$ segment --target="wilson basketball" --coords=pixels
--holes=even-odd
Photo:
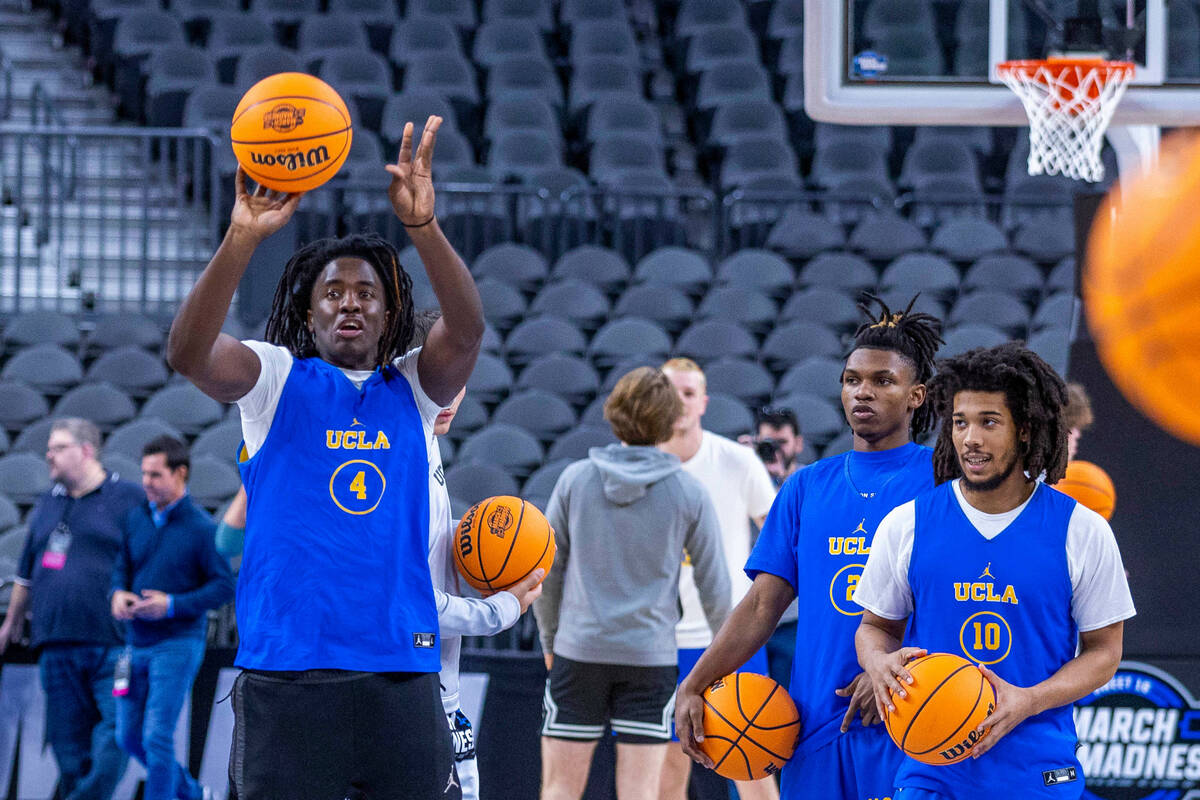
[[[540,510],[520,498],[509,496],[496,496],[475,504],[464,515],[457,528],[454,551],[456,565],[460,573],[469,584],[481,591],[506,589],[524,579],[537,568],[542,568],[548,573],[553,563],[556,550],[553,530]]]
[[[717,681],[704,691],[703,727],[704,739],[699,745],[700,749],[713,760],[716,773],[733,780],[756,780],[777,773],[792,755],[798,742],[801,728],[799,714],[794,703],[782,686],[767,676],[746,672],[730,674]]]
[[[352,126],[347,106],[335,90],[320,79],[303,73],[279,73],[263,79],[250,88],[239,102],[232,121],[231,136],[234,153],[246,173],[257,182],[271,189],[288,192],[307,191],[319,187],[335,175],[349,154],[352,136]]]
[[[995,708],[994,689],[977,666],[963,657],[945,653],[935,653],[911,661],[905,666],[913,679],[913,684],[904,684],[907,697],[891,696],[897,710],[886,713],[884,722],[893,741],[909,756],[923,763],[935,765],[953,764],[968,757],[972,749],[983,737],[976,733],[976,728]]]
[[[1195,413],[1194,398],[1200,390],[1200,357],[1192,344],[1200,333],[1200,219],[1195,200],[1200,184],[1200,138],[1187,133],[1169,138],[1161,148],[1157,166],[1121,181],[1109,194],[1097,214],[1090,236],[1082,287],[1089,325],[1101,360],[1116,386],[1143,414],[1177,437],[1200,446],[1200,416]]]
[[[1092,462],[1076,460],[1068,463],[1064,478],[1054,485],[1054,488],[1072,497],[1082,504],[1095,511],[1108,521],[1114,513],[1116,497],[1114,484],[1108,474],[1101,468]]]

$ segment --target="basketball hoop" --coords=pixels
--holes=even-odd
[[[1044,60],[1007,61],[997,65],[998,76],[1022,99],[1030,124],[1029,175],[1062,174],[1074,179],[1096,182],[1103,178],[1104,170],[1100,155],[1104,134],[1134,70],[1134,63],[1090,58],[1049,58]]]

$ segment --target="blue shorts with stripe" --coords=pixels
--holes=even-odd
[[[891,740],[881,724],[864,729],[856,719],[855,726],[826,745],[806,754],[799,754],[786,764],[781,775],[781,800],[896,800],[893,790],[895,777],[904,756]]]

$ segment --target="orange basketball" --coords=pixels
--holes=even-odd
[[[478,590],[503,590],[523,580],[538,567],[548,573],[553,563],[556,550],[553,530],[540,510],[520,498],[509,496],[496,496],[477,503],[466,512],[457,529],[454,551],[456,566],[466,581]]]
[[[968,757],[972,749],[983,737],[976,733],[976,728],[995,709],[995,696],[993,688],[976,665],[960,656],[944,653],[934,653],[911,661],[906,666],[913,679],[913,684],[904,684],[907,697],[892,696],[896,711],[886,713],[884,721],[891,738],[907,755],[923,763],[935,765],[953,764]]]
[[[1082,504],[1095,511],[1107,520],[1112,518],[1115,507],[1115,487],[1109,475],[1101,468],[1092,462],[1077,460],[1068,463],[1064,478],[1054,485],[1054,488],[1072,497]]]
[[[714,683],[704,691],[703,727],[704,739],[699,745],[700,749],[713,760],[716,773],[733,780],[756,780],[777,773],[792,755],[798,742],[801,728],[799,714],[793,701],[783,687],[768,677],[750,672],[741,672],[728,675]]]
[[[250,88],[239,102],[232,121],[231,136],[234,153],[246,173],[257,182],[271,189],[288,192],[307,191],[319,187],[335,175],[349,154],[352,136],[351,119],[345,103],[334,89],[316,77],[301,73],[279,73],[263,79]]]
[[[1200,358],[1193,343],[1200,334],[1200,217],[1195,200],[1200,187],[1200,138],[1190,133],[1170,137],[1161,148],[1157,166],[1123,179],[1109,194],[1097,214],[1090,235],[1082,287],[1089,325],[1101,360],[1117,388],[1141,412],[1175,436],[1200,446],[1200,415],[1195,414],[1194,398],[1200,390]]]

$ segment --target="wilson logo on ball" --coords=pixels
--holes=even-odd
[[[263,114],[263,129],[270,129],[283,133],[289,132],[300,126],[304,120],[305,110],[290,103],[279,103]]]
[[[290,171],[310,168],[321,164],[329,160],[330,156],[327,148],[322,145],[302,152],[296,151],[285,153],[262,153],[251,151],[250,156],[252,164],[268,166],[279,166]]]
[[[508,531],[513,526],[513,518],[511,513],[507,507],[499,506],[494,509],[487,517],[487,525],[491,534],[503,539]]]

